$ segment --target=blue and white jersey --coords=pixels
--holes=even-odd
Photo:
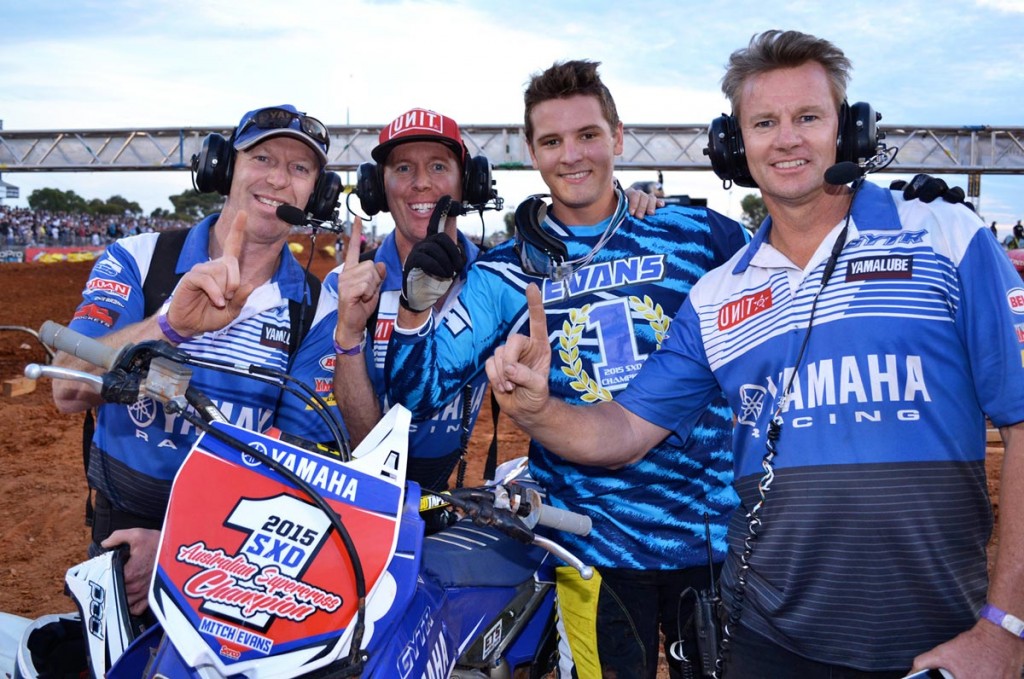
[[[593,252],[612,224],[610,220],[595,225],[566,227],[549,216],[544,226],[566,244],[570,259],[594,257],[563,284],[525,274],[510,240],[479,256],[455,304],[442,318],[419,333],[393,333],[388,369],[390,398],[418,412],[429,412],[483,372],[485,360],[512,333],[529,331],[525,289],[530,282],[542,286],[552,350],[551,393],[568,401],[582,403],[613,399],[636,374],[643,363],[669,334],[673,316],[700,275],[723,262],[747,240],[739,224],[705,208],[665,207],[643,220],[626,216],[605,245]],[[722,398],[703,412],[700,426],[685,440],[673,437],[654,448],[641,462],[618,470],[573,464],[531,442],[530,461],[532,476],[546,489],[554,505],[591,516],[594,528],[586,538],[560,533],[557,538],[586,562],[599,566],[644,569],[677,569],[707,563],[703,514],[708,512],[717,558],[723,558],[726,518],[736,504],[729,444],[733,415]]]
[[[905,670],[916,655],[973,626],[987,591],[986,551],[992,520],[985,477],[985,413],[998,426],[1024,421],[1024,290],[1019,276],[979,218],[960,204],[905,202],[900,195],[867,183],[855,199],[849,237],[812,314],[825,263],[843,224],[826,237],[804,270],[795,266],[769,243],[770,221],[763,225],[748,247],[698,282],[677,318],[670,338],[617,402],[643,418],[685,436],[709,396],[723,389],[738,418],[734,442],[737,484],[742,503],[729,528],[730,554],[723,579],[723,594],[730,603],[749,510],[756,503],[768,425],[792,379],[791,395],[784,403],[774,478],[765,503],[741,615],[742,624],[806,658],[871,670]]]
[[[173,478],[199,433],[180,416],[166,413],[161,405],[146,396],[131,406],[105,404],[99,407],[88,476],[90,484],[108,497],[116,508],[145,517],[162,518]],[[222,330],[201,334],[180,345],[182,350],[199,357],[286,370],[290,332],[289,299],[302,299],[307,292],[305,274],[287,247],[283,247],[279,266],[272,279],[252,292],[238,318]],[[158,233],[149,233],[122,239],[109,246],[94,266],[70,328],[94,338],[144,320],[143,284],[149,271]],[[261,432],[274,424],[280,389],[246,378],[194,366],[191,383],[213,400],[233,424]],[[189,232],[175,267],[181,274],[208,259],[210,230],[218,215],[209,216]],[[311,332],[298,353],[333,354],[330,333],[319,327],[337,305],[337,298],[322,292]],[[322,374],[329,378],[333,375],[333,366]],[[312,346],[318,335],[322,346]]]
[[[398,252],[395,235],[394,230],[384,238],[375,253],[373,261],[385,263],[386,275],[381,287],[375,324],[365,352],[368,375],[383,412],[387,412],[393,403],[386,398],[384,366],[389,343],[398,313],[403,279],[403,265]],[[460,389],[452,398],[425,415],[413,417],[410,427],[410,456],[414,458],[437,458],[449,455],[461,448],[462,437],[463,394]],[[471,382],[471,393],[469,431],[475,426],[487,387],[487,376],[483,373]],[[465,279],[469,266],[478,256],[479,248],[459,231],[459,243],[467,259],[467,264],[449,294],[449,304],[454,300]],[[343,265],[331,271],[325,279],[324,284],[337,298],[338,278]]]

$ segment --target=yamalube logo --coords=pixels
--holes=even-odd
[[[286,326],[278,326],[267,323],[262,326],[260,343],[261,345],[287,351],[289,347],[290,337],[290,328]]]

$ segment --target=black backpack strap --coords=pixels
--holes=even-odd
[[[95,513],[93,504],[92,489],[88,482],[88,474],[91,449],[93,436],[95,431],[95,418],[93,409],[88,409],[85,413],[83,425],[82,444],[84,471],[87,482],[87,494],[85,506],[85,525],[89,527],[93,526]]]
[[[144,317],[147,318],[159,310],[176,286],[183,274],[176,273],[177,263],[190,229],[163,230],[159,235],[152,256],[150,266],[145,280],[143,284],[144,306]]]
[[[375,331],[379,308],[379,301],[378,306],[374,308],[373,312],[369,316],[366,323],[367,337],[367,341],[372,343]],[[360,262],[373,260],[377,251],[377,248],[373,248],[361,253],[359,259]]]
[[[310,293],[310,302],[307,306],[303,301],[289,300],[290,335],[289,340],[289,370],[298,347],[311,328],[315,317],[321,290],[321,282],[306,269],[305,273],[306,283]]]
[[[484,481],[495,480],[498,455],[498,424],[500,412],[500,406],[492,390],[489,390],[492,415],[493,433],[486,460],[483,474],[484,476]]]

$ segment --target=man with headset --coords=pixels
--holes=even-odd
[[[322,122],[288,105],[256,109],[245,114],[230,139],[210,135],[192,164],[198,189],[227,195],[222,213],[210,215],[188,231],[145,234],[122,239],[110,245],[94,266],[70,327],[113,347],[149,340],[165,340],[199,357],[220,358],[242,354],[252,364],[284,371],[290,364],[321,365],[319,374],[303,374],[304,381],[331,384],[330,363],[319,359],[333,356],[331,341],[335,297],[318,293],[319,303],[311,304],[315,287],[287,247],[290,226],[276,216],[281,204],[300,205],[325,219],[338,199],[341,178],[325,171],[330,134]],[[125,567],[125,585],[132,614],[144,611],[158,537],[173,478],[198,434],[192,426],[147,398],[132,407],[105,403],[81,382],[54,380],[53,397],[62,413],[99,407],[86,473],[96,501],[90,554],[127,544],[131,555]],[[191,383],[214,400],[234,424],[262,431],[288,417],[292,422],[313,417],[282,406],[280,389],[237,376],[194,367]],[[102,370],[64,353],[57,353],[55,365],[96,373]],[[150,312],[146,300],[155,294],[168,299]],[[292,348],[288,339],[304,331],[306,336]],[[164,278],[160,284],[154,292],[153,278]]]
[[[747,247],[694,286],[665,343],[616,401],[582,409],[548,396],[547,326],[538,290],[530,290],[530,337],[514,336],[486,365],[502,409],[543,444],[574,462],[628,469],[645,463],[648,449],[667,437],[687,436],[709,399],[724,390],[738,418],[733,443],[736,485],[742,504],[729,525],[729,557],[723,570],[722,591],[728,611],[724,659],[726,677],[901,677],[910,669],[945,668],[957,677],[1020,677],[1024,656],[1024,374],[1019,336],[1024,319],[1024,297],[1019,278],[977,214],[944,200],[927,204],[858,180],[859,167],[848,161],[830,169],[856,132],[843,125],[849,61],[835,45],[810,35],[772,30],[753,37],[748,47],[733,53],[722,85],[734,114],[714,127],[724,131],[710,146],[720,177],[757,183],[770,215]],[[988,584],[985,552],[993,521],[985,479],[985,413],[1000,428],[1007,449],[1001,477],[999,555]],[[853,152],[854,162],[873,152]]]
[[[345,262],[327,276],[325,286],[338,291],[338,321],[336,335],[335,395],[354,447],[361,441],[389,406],[384,392],[384,365],[388,342],[399,307],[403,265],[415,245],[425,241],[458,250],[463,258],[457,274],[460,282],[480,249],[456,228],[456,216],[463,210],[451,210],[452,202],[482,208],[494,198],[488,161],[484,156],[470,157],[455,120],[434,111],[416,108],[402,114],[380,131],[378,144],[370,153],[376,163],[364,163],[357,172],[357,192],[363,209],[370,217],[382,211],[391,213],[396,225],[370,257],[361,258],[358,246],[346,248]],[[463,452],[480,410],[486,386],[486,375],[481,375],[434,412],[412,420],[407,478],[430,490],[447,489],[449,476]],[[359,243],[362,221],[358,216],[349,243]],[[435,229],[446,235],[443,241],[430,232],[433,219]]]
[[[508,334],[525,330],[527,317],[524,290],[529,282],[543,283],[551,320],[544,332],[544,350],[557,361],[550,374],[558,393],[579,403],[612,399],[669,333],[672,316],[699,275],[725,261],[746,241],[741,225],[705,208],[663,207],[642,218],[629,215],[625,198],[613,178],[615,156],[622,153],[623,131],[614,102],[593,61],[568,61],[535,75],[526,89],[525,131],[532,159],[551,193],[550,204],[538,196],[524,202],[516,212],[517,238],[532,238],[550,251],[561,251],[557,270],[534,256],[533,244],[506,242],[480,255],[444,315],[430,314],[436,296],[457,267],[445,251],[415,247],[405,265],[402,303],[392,335],[387,368],[389,398],[410,408],[416,416],[430,413],[484,373],[484,361]],[[679,619],[685,621],[693,599],[679,600],[683,589],[708,587],[709,569],[706,531],[710,531],[716,563],[723,558],[726,518],[735,505],[728,446],[732,415],[722,398],[702,414],[702,428],[692,436],[654,445],[648,463],[613,473],[597,467],[564,462],[533,441],[530,450],[530,470],[555,506],[590,515],[594,526],[588,538],[561,533],[554,537],[599,572],[589,583],[568,567],[558,569],[562,676],[654,677],[658,667],[659,625],[666,638],[674,674],[680,674]]]
[[[443,313],[448,299],[454,300],[470,266],[479,254],[479,248],[457,228],[456,217],[467,209],[482,209],[497,198],[486,156],[470,156],[456,121],[437,112],[415,107],[399,116],[380,131],[378,144],[370,153],[376,163],[364,163],[357,172],[357,192],[363,209],[369,216],[389,211],[396,225],[370,257],[360,257],[358,248],[348,248],[344,265],[329,274],[324,284],[339,292],[335,394],[353,445],[358,444],[390,405],[386,397],[384,368],[388,345],[400,307],[404,265],[429,267],[432,253],[440,249],[459,262],[455,283],[433,304],[434,313]],[[483,402],[487,380],[482,371],[431,412],[412,420],[408,478],[433,491],[447,488],[449,476],[464,451]],[[639,191],[631,193],[631,210],[642,212],[655,210],[655,198]],[[362,221],[357,216],[350,242],[359,242]]]

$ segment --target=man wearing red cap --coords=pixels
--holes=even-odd
[[[426,239],[432,215],[446,197],[461,203],[466,196],[467,163],[480,159],[470,159],[456,122],[447,116],[418,107],[403,114],[381,130],[378,146],[370,153],[377,164],[368,163],[361,167],[358,194],[368,215],[389,211],[396,225],[370,257],[360,258],[359,247],[348,247],[344,264],[327,276],[325,287],[339,290],[338,321],[336,332],[335,395],[353,445],[359,444],[389,406],[384,397],[384,364],[388,343],[400,303],[403,265],[414,245]],[[408,478],[429,489],[443,489],[466,444],[481,407],[487,379],[475,379],[450,402],[427,418],[413,421],[410,436]],[[479,248],[457,229],[454,215],[438,226],[453,249],[457,246],[464,262],[455,285],[460,286],[470,263],[475,259]],[[362,222],[357,216],[349,242],[359,242]],[[445,306],[443,297],[435,307],[439,311]]]

